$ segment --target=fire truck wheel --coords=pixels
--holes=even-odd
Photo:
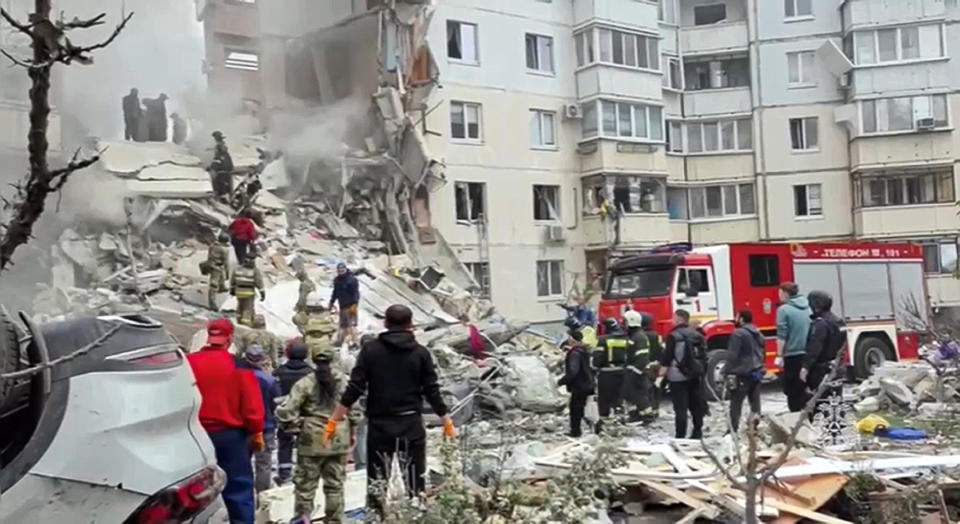
[[[856,346],[856,352],[854,366],[856,377],[860,379],[866,379],[872,374],[874,369],[883,365],[884,361],[891,361],[895,360],[895,356],[891,347],[885,338],[873,336],[861,337]]]
[[[709,351],[705,375],[708,387],[705,393],[708,400],[714,401],[718,401],[722,400],[725,385],[724,374],[728,353],[725,349]]]
[[[8,318],[4,315],[0,314],[0,375],[11,372],[16,371],[19,366],[20,356],[18,338],[16,330]],[[15,383],[15,380],[5,380],[0,377],[0,408],[2,408],[6,403]]]

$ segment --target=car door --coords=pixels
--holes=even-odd
[[[713,271],[712,267],[696,266],[681,266],[676,273],[673,300],[675,309],[685,309],[690,313],[692,318],[704,321],[717,319],[718,312],[716,298]]]

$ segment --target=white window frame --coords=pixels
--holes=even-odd
[[[900,172],[877,176],[862,176],[858,178],[855,187],[860,208],[866,209],[893,208],[908,206],[929,206],[947,204],[956,204],[957,198],[955,183],[955,176],[952,167],[947,167],[920,172]],[[933,183],[933,191],[932,200],[925,202],[909,202],[909,193],[908,180],[917,181],[918,187],[922,187],[922,180],[926,177],[932,177]],[[867,204],[864,193],[875,179],[883,181],[884,202],[880,204]],[[895,181],[900,187],[900,194],[903,202],[893,203],[889,202],[891,183]],[[946,178],[950,180],[946,187],[950,188],[949,195],[944,195],[941,189],[940,178]]]
[[[872,67],[892,64],[918,62],[943,59],[948,57],[944,26],[941,22],[934,24],[914,24],[892,27],[885,27],[874,29],[853,31],[853,61],[856,67]],[[921,28],[927,26],[937,26],[939,36],[939,56],[923,57],[922,52]],[[879,33],[887,30],[896,30],[895,44],[896,58],[892,60],[880,60]],[[914,58],[903,58],[904,53],[902,31],[907,28],[918,28],[918,56]],[[859,45],[864,37],[868,39],[873,51],[873,62],[860,63]]]
[[[487,207],[486,197],[487,199],[486,183],[482,182],[460,181],[455,181],[454,186],[455,195],[454,196],[455,213],[456,223],[468,225],[486,221]],[[470,186],[481,185],[481,212],[479,217],[470,217],[473,208],[470,198]],[[462,187],[463,188],[466,201],[465,200],[467,218],[461,218],[459,211],[458,201],[456,195],[457,190]]]
[[[664,106],[659,106],[612,100],[608,99],[600,99],[588,103],[597,104],[597,133],[600,138],[614,139],[622,141],[660,144],[665,143],[664,118]],[[614,113],[616,129],[612,133],[605,130],[603,124],[604,104],[612,104],[614,108]],[[629,123],[629,134],[622,134],[621,126],[621,110],[624,105],[630,108]],[[640,112],[642,112],[647,136],[640,136],[637,132],[637,126],[638,122],[636,116]],[[658,124],[660,138],[653,138],[654,132],[653,122]],[[652,113],[659,109],[659,121]]]
[[[535,223],[539,224],[562,225],[561,205],[562,191],[561,186],[556,184],[533,184],[532,189],[533,202],[532,217]],[[544,198],[548,204],[547,208],[552,210],[555,216],[548,218],[537,218],[538,198]],[[552,202],[542,195],[541,189],[550,188],[553,192],[556,198]]]
[[[721,184],[714,184],[689,187],[687,196],[688,216],[690,221],[709,221],[733,219],[748,217],[752,217],[757,215],[757,207],[756,188],[754,182],[739,182],[741,183]],[[707,194],[708,189],[719,188],[721,199],[720,207],[721,211],[721,215],[711,216],[708,213]],[[747,213],[743,213],[743,208],[741,186],[749,186],[753,196],[753,201],[754,211]],[[735,188],[737,213],[727,213],[727,188]],[[701,191],[703,205],[701,216],[695,216],[692,204],[693,202],[692,193]]]
[[[957,272],[958,258],[958,244],[956,240],[949,241],[945,241],[923,243],[924,275],[955,275]],[[936,265],[937,267],[935,271],[928,271],[927,265],[927,248],[936,248]],[[954,268],[945,272],[943,263],[945,247],[948,251],[952,251],[952,255],[954,260]]]
[[[823,218],[823,192],[821,183],[810,183],[806,184],[796,184],[793,186],[794,196],[794,215],[795,219],[810,219]],[[797,192],[798,188],[803,188],[806,209],[806,213],[801,214],[796,207]],[[811,188],[815,187],[818,194],[816,200],[820,204],[815,207],[811,205],[812,200],[811,195]],[[818,212],[815,213],[810,210],[817,209]]]
[[[473,102],[459,101],[450,101],[450,136],[452,141],[464,143],[481,143],[483,138],[483,127],[482,104]],[[458,137],[454,136],[453,127],[453,116],[454,106],[460,106],[463,116],[463,121],[464,137]],[[470,137],[469,134],[468,107],[475,107],[477,116],[477,137]]]
[[[260,55],[258,51],[250,49],[230,47],[224,47],[224,68],[235,70],[255,72],[260,70],[259,63]],[[242,55],[245,57],[239,57],[234,55]],[[246,57],[253,57],[253,59],[245,58]]]
[[[663,85],[665,88],[677,91],[683,91],[684,87],[684,82],[683,67],[680,58],[667,55],[663,55],[661,58],[661,63],[667,64],[663,71]],[[676,63],[676,75],[673,75],[674,71],[671,65]]]
[[[661,23],[671,25],[677,25],[676,0],[657,0],[658,8],[658,21]]]
[[[532,133],[536,125],[539,142],[531,141],[531,148],[541,150],[558,150],[557,139],[557,112],[538,109],[530,109],[530,129]],[[544,142],[545,133],[543,131],[549,127],[552,138],[552,142]]]
[[[564,261],[561,259],[551,259],[547,260],[536,260],[536,277],[537,297],[541,299],[547,299],[560,298],[564,297]],[[545,274],[547,294],[540,294],[539,282],[541,267],[545,267]],[[554,273],[559,273],[559,283],[560,289],[553,289],[553,280]]]
[[[787,53],[788,76],[787,80],[788,86],[792,88],[813,87],[817,85],[816,65],[815,50],[803,50]],[[796,66],[798,80],[794,81],[791,78],[794,66]],[[804,65],[804,57],[809,57],[809,72]]]
[[[859,131],[861,136],[883,135],[909,133],[931,132],[951,128],[950,107],[950,97],[945,93],[932,94],[903,97],[892,97],[869,99],[862,100],[858,103],[860,115],[860,124]],[[880,130],[880,119],[881,105],[895,99],[909,99],[911,107],[910,129]],[[929,117],[934,119],[934,127],[927,129],[921,129],[917,127],[918,118],[927,118],[926,114],[918,116],[918,99],[927,99],[926,106],[929,110]],[[937,125],[937,120],[934,114],[934,97],[942,97],[943,101],[945,122],[941,125]],[[869,106],[873,108],[873,123],[875,128],[872,132],[866,130],[866,116],[870,113]]]
[[[479,36],[479,28],[477,23],[453,19],[447,19],[447,29],[445,45],[449,40],[450,23],[458,24],[457,30],[460,34],[461,50],[461,58],[453,57],[449,56],[449,52],[446,53],[448,61],[471,65],[479,65],[480,61]],[[462,28],[464,25],[473,27],[473,51],[475,56],[472,58],[463,58],[465,46],[463,44],[464,40]]]
[[[490,266],[489,262],[464,262],[465,266],[480,288],[479,293],[480,297],[488,299],[491,297],[491,286],[490,282],[491,278],[490,271]]]
[[[663,58],[660,54],[660,40],[658,36],[645,33],[627,31],[622,29],[603,26],[595,26],[583,30],[575,34],[575,44],[580,46],[577,51],[578,67],[586,67],[593,64],[599,64],[644,71],[660,72],[663,68]],[[623,39],[629,36],[635,39],[636,43],[633,47],[634,65],[628,65],[625,56],[622,63],[615,62],[613,56],[613,40],[615,32],[620,35],[623,52],[627,51]],[[641,47],[646,55],[647,67],[640,67],[640,53]],[[604,59],[602,49],[609,53],[608,59]],[[651,57],[657,62],[655,67],[651,66]],[[640,43],[639,38],[645,39],[642,47]],[[649,49],[651,45],[656,46],[654,50]]]
[[[534,58],[536,62],[532,68],[529,63],[525,64],[528,72],[538,74],[551,75],[555,75],[555,48],[553,36],[534,33],[525,33],[524,40],[525,53],[524,58],[525,62],[528,62],[529,54],[530,50],[526,48],[532,40],[534,47]],[[544,52],[544,47],[548,47],[548,52],[545,57],[541,52]],[[545,61],[548,62],[549,68],[543,68]],[[546,43],[541,46],[541,40]]]
[[[795,153],[806,153],[819,151],[820,134],[819,125],[819,119],[816,115],[811,117],[797,117],[788,119],[788,140],[790,141],[791,151]],[[802,139],[802,143],[800,148],[795,148],[793,143],[792,124],[796,120],[800,120],[802,127],[801,135]],[[816,131],[816,143],[812,148],[809,143],[809,136],[808,127],[813,120]]]
[[[753,146],[752,119],[749,117],[740,117],[738,118],[729,118],[713,120],[707,120],[689,121],[684,123],[682,131],[683,139],[683,152],[692,155],[711,155],[727,153],[741,153],[753,151]],[[687,137],[691,126],[700,126],[700,139],[701,151],[692,151],[688,149]],[[741,130],[740,125],[741,120],[749,123],[751,140],[750,147],[745,149],[740,148],[740,134]],[[734,131],[733,139],[734,149],[729,149],[724,148],[723,137],[723,130],[724,124],[732,123]],[[717,149],[713,150],[706,149],[707,139],[707,127],[703,124],[716,124],[716,137]],[[671,148],[670,152],[677,152]]]
[[[784,20],[789,21],[810,20],[815,18],[813,6],[813,0],[784,0]],[[810,13],[800,13],[801,2],[806,2],[806,5],[809,6]],[[788,12],[789,9],[794,10],[792,15]]]

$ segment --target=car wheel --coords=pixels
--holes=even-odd
[[[706,373],[706,379],[708,387],[705,393],[708,400],[715,401],[722,400],[723,390],[725,383],[724,373],[728,356],[728,351],[724,349],[710,351],[708,354]]]
[[[860,339],[857,344],[856,349],[856,355],[854,364],[855,374],[858,379],[865,379],[872,375],[875,369],[882,366],[888,360],[892,361],[896,359],[892,349],[887,341],[883,338],[871,336],[867,336]]]
[[[16,329],[6,315],[0,313],[0,375],[18,370],[20,365],[20,358],[19,343]],[[0,408],[5,406],[10,396],[16,381],[0,378]]]

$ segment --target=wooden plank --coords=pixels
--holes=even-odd
[[[699,500],[678,489],[668,485],[640,478],[639,482],[650,489],[697,510],[703,511],[702,517],[710,519],[716,518],[719,514],[719,510],[712,505]]]
[[[826,524],[855,524],[851,522],[813,511],[803,507],[783,502],[774,498],[769,498],[765,500],[765,504],[773,507],[781,511],[795,515],[810,520]]]

